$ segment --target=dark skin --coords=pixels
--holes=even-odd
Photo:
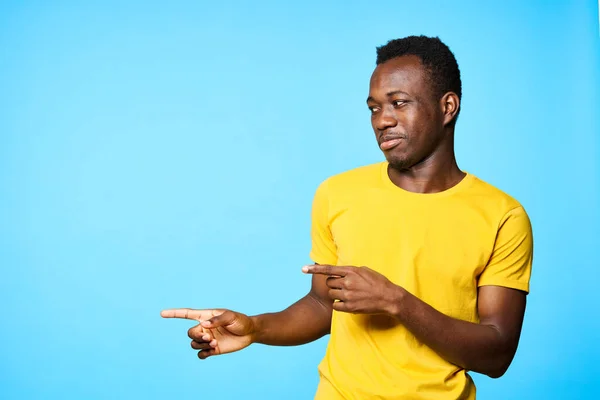
[[[496,378],[503,375],[512,361],[518,345],[526,304],[526,293],[517,290],[495,286],[481,286],[478,292],[478,311],[480,323],[473,323],[452,318],[440,312],[370,268],[354,266],[311,265],[303,267],[303,272],[312,275],[312,286],[309,294],[284,311],[250,317],[230,310],[200,310],[182,309],[166,310],[161,313],[162,317],[192,319],[201,322],[187,332],[201,359],[242,349],[253,343],[276,345],[300,345],[317,339],[330,332],[332,311],[360,314],[382,314],[394,317],[420,340],[447,360],[467,370],[475,371]],[[417,193],[433,193],[447,190],[462,180],[465,174],[458,168],[454,153],[454,121],[460,104],[457,94],[450,92],[438,97],[433,91],[427,73],[415,55],[395,58],[377,66],[372,76],[367,103],[372,114],[371,119],[376,138],[390,165],[388,172],[391,181],[400,188]]]

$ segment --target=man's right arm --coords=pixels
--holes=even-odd
[[[326,284],[327,277],[314,275],[312,279],[312,286],[310,292],[304,297],[283,311],[275,313],[263,314],[251,317],[254,325],[253,342],[270,345],[286,346],[299,345],[311,342],[320,338],[330,332],[332,313],[332,302],[328,295],[329,288]]]
[[[201,360],[212,356],[239,351],[253,343],[283,346],[301,345],[318,339],[330,332],[333,303],[328,297],[329,289],[326,283],[327,277],[323,275],[314,275],[312,279],[312,286],[309,294],[281,312],[264,314],[251,317],[241,313],[230,310],[218,309],[194,309],[184,308],[163,310],[160,315],[165,318],[181,318],[196,321],[200,323],[188,330],[188,336],[192,339],[191,346],[194,350],[199,350],[198,356]]]

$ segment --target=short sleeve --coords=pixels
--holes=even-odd
[[[311,241],[312,245],[310,253],[310,257],[312,261],[319,264],[336,265],[337,261],[337,250],[330,227],[329,220],[329,206],[328,181],[324,181],[317,189],[313,200],[311,216]]]
[[[493,251],[488,263],[479,278],[478,286],[490,285],[507,287],[520,290],[529,293],[529,283],[531,274],[533,255],[533,238],[531,225],[528,216],[521,206],[513,209],[506,214],[500,223]]]

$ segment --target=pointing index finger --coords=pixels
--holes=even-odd
[[[202,321],[210,319],[213,315],[212,310],[200,310],[185,308],[179,308],[177,309],[169,309],[161,311],[161,316],[164,318],[176,318],[193,320]]]
[[[349,269],[348,267],[316,264],[317,265],[308,265],[303,267],[302,270],[304,273],[313,274],[318,274],[332,276],[338,276],[343,277],[347,275]]]

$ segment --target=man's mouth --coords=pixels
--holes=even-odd
[[[401,143],[406,138],[402,137],[395,136],[393,137],[384,137],[380,143],[380,148],[382,151],[386,151],[391,149],[395,147]]]

